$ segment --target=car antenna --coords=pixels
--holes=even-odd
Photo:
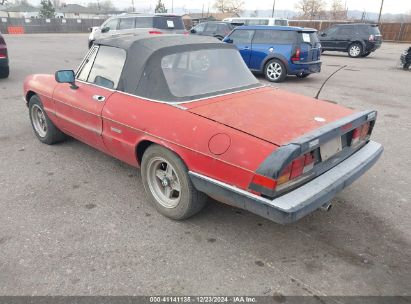
[[[347,65],[343,65],[345,66],[342,66],[335,71],[328,77],[325,80],[321,86],[319,90],[314,98],[317,99],[318,99],[319,96],[323,88],[330,78],[338,72],[346,67],[347,67]]]

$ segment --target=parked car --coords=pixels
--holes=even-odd
[[[89,48],[92,46],[95,40],[105,38],[116,35],[135,33],[139,33],[162,34],[166,33],[181,34],[187,33],[181,16],[178,15],[168,14],[142,15],[132,14],[125,14],[118,16],[112,17],[103,23],[101,27],[92,27],[89,37]]]
[[[261,25],[276,26],[274,25],[281,26],[289,26],[289,23],[287,19],[281,18],[256,17],[250,17],[246,18],[242,17],[235,17],[231,18],[227,18],[222,21],[224,21],[237,24],[246,25]]]
[[[246,64],[253,72],[263,72],[267,80],[274,82],[281,82],[285,79],[287,75],[295,75],[300,78],[304,78],[313,73],[317,73],[321,71],[321,47],[315,29],[296,27],[272,26],[239,26],[232,33],[222,41],[234,44],[239,50]]]
[[[320,33],[319,37],[323,51],[332,51],[347,52],[350,57],[358,58],[359,57],[366,57],[382,46],[382,36],[377,24],[337,24]]]
[[[383,146],[369,139],[376,122],[376,111],[356,112],[338,105],[264,86],[252,75],[234,46],[218,42],[215,38],[183,35],[133,35],[126,39],[119,37],[96,41],[77,71],[61,70],[52,75],[31,75],[24,81],[24,93],[34,133],[42,143],[53,144],[63,140],[67,134],[133,166],[141,167],[142,180],[149,199],[160,213],[172,219],[184,219],[200,211],[206,202],[207,196],[281,223],[293,222],[323,206],[329,209],[329,202],[335,194],[353,182],[377,161],[382,152]]]
[[[211,36],[221,40],[231,32],[235,27],[236,26],[228,22],[211,21],[209,22],[204,22],[200,23],[191,29],[190,32],[192,34],[206,36]]]
[[[3,37],[0,32],[0,78],[7,78],[9,75],[9,62],[7,46],[5,41]]]
[[[410,70],[411,68],[411,47],[410,47],[402,53],[400,57],[401,65],[404,70]]]

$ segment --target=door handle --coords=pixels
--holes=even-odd
[[[101,102],[105,101],[105,97],[100,95],[94,95],[92,98],[97,101]]]

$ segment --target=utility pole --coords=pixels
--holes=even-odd
[[[273,0],[272,16],[273,18],[274,16],[275,8],[276,0]]]
[[[378,19],[378,23],[380,23],[382,12],[384,1],[385,0],[381,0],[381,5]]]
[[[135,9],[134,0],[132,0],[132,12],[135,12]]]
[[[171,11],[173,14],[174,10],[173,0],[170,2],[172,3],[171,7]]]

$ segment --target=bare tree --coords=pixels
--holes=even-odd
[[[8,0],[0,0],[0,5],[4,5],[8,3]]]
[[[342,3],[342,0],[332,0],[331,3],[329,12],[330,14],[330,18],[333,20],[342,20],[347,18],[346,10]]]
[[[244,1],[242,0],[216,0],[214,4],[214,8],[216,8],[218,12],[224,13],[228,13],[239,14],[243,11]]]
[[[325,8],[324,0],[299,0],[297,4],[296,5],[296,9],[300,10],[301,17],[307,18],[312,20],[313,19],[319,19],[324,12],[324,6]]]

